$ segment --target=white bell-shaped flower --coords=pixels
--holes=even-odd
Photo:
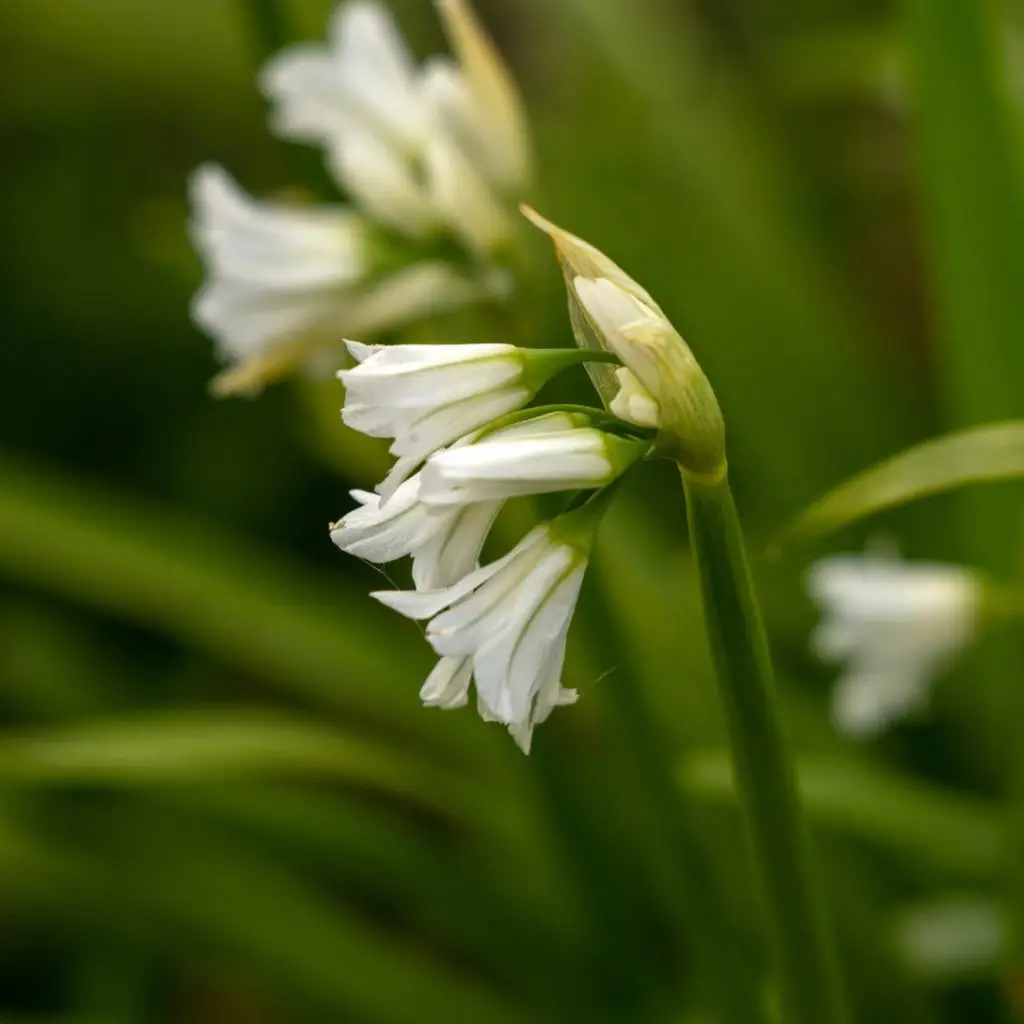
[[[421,473],[420,500],[429,505],[458,505],[481,501],[500,500],[523,495],[602,488],[615,481],[649,449],[649,442],[615,435],[588,425],[590,417],[581,413],[558,413],[519,425],[522,430],[493,432],[440,451],[429,458]]]
[[[493,182],[509,193],[519,191],[529,184],[532,162],[526,116],[520,95],[506,65],[473,12],[468,0],[437,0],[437,5],[458,61],[457,67],[442,59],[426,67],[424,88],[433,99],[441,121],[470,158],[479,165]]]
[[[432,129],[432,118],[419,85],[416,65],[387,6],[374,0],[350,0],[337,8],[329,24],[327,44],[302,44],[288,47],[265,64],[259,84],[274,107],[271,117],[272,130],[284,137],[332,148],[338,140],[354,134],[367,136],[406,155],[418,156]]]
[[[979,620],[981,585],[976,574],[966,567],[931,563],[911,563],[892,556],[872,553],[831,557],[818,561],[809,571],[808,590],[826,614],[811,640],[814,648],[824,659],[845,662],[845,670],[835,686],[832,713],[839,728],[852,735],[867,736],[925,705],[935,676],[973,639]]]
[[[347,425],[370,436],[394,438],[390,451],[399,460],[379,490],[386,499],[429,455],[527,404],[543,384],[561,370],[589,357],[577,350],[531,350],[500,344],[370,346],[348,341],[348,349],[358,365],[338,373],[347,390],[342,416]],[[525,429],[534,434],[540,429],[536,424]],[[562,424],[566,421],[544,420],[544,424]]]
[[[193,316],[216,339],[223,356],[234,365],[216,382],[221,394],[250,390],[304,362],[322,350],[340,348],[345,334],[375,332],[484,298],[486,286],[468,281],[443,262],[427,261],[407,265],[382,276],[373,276],[373,230],[361,216],[343,207],[301,207],[255,200],[242,191],[224,169],[209,164],[196,171],[190,184],[193,212],[191,228],[195,245],[209,268],[209,276],[194,300]]]
[[[261,77],[262,88],[274,106],[271,127],[285,137],[318,144],[327,152],[331,169],[359,207],[376,220],[414,238],[425,238],[447,224],[474,252],[488,254],[502,247],[515,232],[512,211],[496,197],[494,185],[518,189],[525,183],[529,161],[526,125],[515,88],[495,49],[465,3],[442,3],[441,14],[460,59],[459,67],[444,59],[435,59],[418,69],[389,11],[375,0],[351,0],[338,8],[330,24],[328,44],[291,46],[269,62]]]
[[[506,556],[473,572],[451,587],[426,592],[386,591],[373,594],[383,603],[412,619],[429,619],[426,636],[442,660],[420,694],[436,703],[464,701],[468,680],[466,659],[470,661],[482,715],[507,725],[519,745],[528,752],[532,729],[557,706],[574,702],[577,693],[562,687],[560,680],[567,635],[585,572],[598,516],[586,506],[533,530]]]
[[[398,487],[391,499],[383,504],[379,495],[356,490],[351,495],[361,504],[331,527],[331,538],[343,551],[376,563],[384,563],[412,555],[414,584],[419,590],[435,589],[453,584],[477,567],[479,556],[490,527],[502,503],[490,502],[442,508],[427,506],[418,500],[419,478],[417,474]]]

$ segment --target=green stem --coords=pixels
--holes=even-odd
[[[607,591],[614,583],[604,577],[598,559],[590,567],[589,596],[582,606],[591,624],[589,634],[602,649],[602,660],[615,664],[627,663],[624,677],[607,688],[629,746],[640,781],[664,831],[664,838],[674,869],[670,891],[679,918],[688,922],[697,938],[694,947],[698,979],[722,1024],[760,1024],[765,1018],[738,924],[730,915],[721,882],[697,836],[688,795],[674,781],[667,744],[655,716],[631,668],[617,618],[611,609]]]
[[[749,573],[741,529],[727,478],[717,483],[700,483],[683,474],[691,538],[700,575],[707,630],[730,734],[733,768],[753,853],[760,873],[778,971],[783,1020],[788,1024],[842,1024],[846,1018],[833,942],[813,871],[810,847],[799,801],[794,770],[775,707],[774,683],[767,643]]]
[[[285,12],[285,0],[242,0],[242,7],[246,10],[258,60],[260,64],[272,54],[279,50],[290,41],[289,20]]]

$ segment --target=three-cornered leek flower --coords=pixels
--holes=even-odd
[[[907,562],[891,555],[870,552],[858,555],[833,556],[816,562],[808,574],[809,591],[826,615],[811,639],[813,648],[826,660],[845,662],[845,669],[835,686],[832,713],[838,727],[851,735],[864,736],[876,733],[896,719],[916,711],[926,704],[934,677],[973,639],[980,616],[982,587],[977,575],[966,567],[943,564]]]
[[[337,374],[347,389],[342,416],[348,426],[370,436],[395,439],[390,449],[398,462],[379,489],[386,499],[429,455],[527,404],[545,383],[566,367],[594,357],[590,354],[573,350],[531,350],[500,344],[370,346],[348,341],[348,349],[358,365]]]
[[[346,207],[307,207],[257,201],[245,194],[223,169],[209,164],[196,171],[190,183],[194,209],[192,239],[209,267],[209,276],[194,299],[193,316],[217,341],[221,355],[233,366],[215,382],[219,393],[246,392],[327,350],[339,349],[347,332],[370,334],[430,316],[485,296],[485,285],[471,281],[442,260],[423,260],[389,270],[378,261],[378,230],[361,215]]]
[[[308,44],[286,48],[264,67],[260,82],[271,103],[270,128],[283,137],[322,146],[329,170],[353,203],[351,208],[263,202],[250,198],[219,167],[203,167],[191,178],[192,236],[210,274],[194,303],[195,320],[214,337],[229,367],[214,383],[218,394],[248,392],[301,366],[339,359],[345,336],[380,334],[469,303],[504,300],[514,282],[509,269],[515,233],[513,200],[527,184],[531,157],[519,94],[492,44],[464,0],[439,0],[439,9],[459,61],[436,58],[418,68],[386,7],[375,0],[350,0],[334,12],[326,45]]]
[[[331,527],[331,538],[342,550],[376,563],[386,563],[411,555],[413,580],[417,590],[429,590],[453,584],[477,567],[479,555],[489,530],[502,502],[494,501],[438,508],[419,501],[420,481],[418,474],[400,485],[388,501],[383,504],[379,495],[363,491],[353,491],[352,496],[361,504]]]
[[[568,440],[601,433],[590,428],[585,414],[560,411],[543,414],[482,434],[470,435],[451,447],[433,454],[422,471],[404,481],[386,498],[357,490],[352,495],[361,504],[331,527],[332,540],[343,550],[373,562],[385,563],[410,555],[413,560],[413,581],[419,591],[451,585],[475,568],[492,522],[507,497],[544,491],[598,488],[615,480],[647,448],[647,441],[601,435],[599,442],[617,453],[594,464],[589,458],[580,466],[565,462],[559,453],[551,451],[556,437]],[[467,481],[464,469],[457,485],[441,476],[432,480],[437,463],[459,451],[475,451],[473,472],[478,475]]]
[[[358,366],[340,374],[347,388],[344,416],[350,425],[369,434],[394,438],[398,465],[379,488],[380,495],[353,491],[359,506],[331,527],[332,540],[343,550],[378,563],[412,556],[414,591],[379,593],[381,601],[413,618],[432,618],[427,634],[441,658],[420,692],[425,705],[443,708],[463,706],[474,678],[481,717],[506,724],[520,747],[528,752],[533,728],[557,706],[574,701],[576,693],[560,685],[566,635],[593,539],[614,484],[632,464],[649,452],[654,432],[595,408],[558,406],[519,410],[556,371],[588,360],[609,361],[599,352],[576,350],[521,350],[505,345],[371,347],[351,344]],[[508,498],[563,491],[570,493],[570,510],[534,530],[507,555],[481,568],[480,555],[495,516]],[[596,492],[581,504],[581,493]]]
[[[520,747],[528,753],[534,726],[545,720],[555,707],[576,701],[576,693],[560,684],[567,635],[601,512],[588,504],[534,529],[508,555],[472,572],[452,586],[428,591],[382,591],[372,596],[412,619],[429,619],[427,638],[441,658],[420,692],[427,704],[450,708],[466,702],[471,677],[474,681],[481,716],[505,724]]]

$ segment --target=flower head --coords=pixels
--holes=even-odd
[[[260,82],[273,107],[271,126],[284,136],[321,145],[338,180],[367,214],[416,239],[453,230],[473,252],[486,254],[504,247],[514,230],[511,212],[498,193],[525,187],[529,162],[526,126],[516,88],[495,49],[465,2],[441,2],[439,9],[460,60],[459,64],[438,57],[417,68],[388,10],[375,0],[351,0],[337,9],[330,26],[328,44],[289,47],[267,64]]]
[[[390,273],[374,273],[374,227],[360,215],[344,207],[307,208],[257,201],[246,195],[222,168],[208,164],[194,173],[190,188],[193,205],[192,235],[197,248],[208,264],[211,273],[194,300],[194,319],[215,337],[223,355],[233,365],[215,383],[220,394],[250,390],[291,369],[324,348],[340,348],[345,333],[370,333],[443,311],[487,293],[440,261],[425,261],[397,268]]]
[[[420,693],[424,699],[447,706],[464,702],[472,672],[482,715],[507,725],[520,747],[528,753],[533,727],[546,718],[554,707],[574,702],[577,693],[560,685],[567,634],[587,563],[597,521],[586,506],[535,529],[504,557],[473,572],[451,587],[422,592],[388,591],[375,593],[374,597],[412,619],[430,619],[426,636],[442,659]]]
[[[195,320],[215,337],[230,366],[214,383],[218,394],[252,391],[327,352],[336,354],[345,335],[372,335],[473,302],[503,299],[510,287],[507,252],[516,230],[509,191],[524,187],[529,169],[525,125],[515,88],[488,38],[463,2],[443,3],[442,14],[461,63],[433,61],[417,67],[386,7],[377,0],[352,0],[339,6],[331,19],[328,43],[291,46],[270,60],[261,74],[261,85],[271,102],[271,129],[284,137],[323,146],[330,170],[355,207],[305,207],[252,200],[218,167],[202,167],[191,180],[192,235],[210,274],[194,303]]]
[[[629,374],[628,378],[602,367],[594,370],[599,391],[614,411],[634,412],[657,424],[659,431],[657,449],[676,460],[685,472],[699,478],[717,480],[725,474],[724,425],[716,398],[694,355],[649,293],[595,247],[546,220],[527,206],[522,209],[528,218],[552,238],[565,276],[574,331],[580,346],[601,348],[615,354]]]
[[[870,553],[826,558],[813,565],[807,581],[811,595],[827,615],[811,641],[822,657],[847,664],[834,692],[833,713],[838,727],[854,736],[875,733],[896,718],[916,710],[926,702],[933,678],[970,642],[978,624],[981,594],[979,578],[965,567],[931,563],[909,563],[892,556]]]

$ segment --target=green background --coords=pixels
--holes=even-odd
[[[330,194],[315,154],[271,139],[253,78],[269,42],[243,0],[9,0],[0,7],[0,1018],[3,1024],[631,1021],[710,1022],[718,950],[735,985],[771,1002],[755,888],[738,828],[677,483],[667,463],[633,472],[605,524],[571,638],[566,680],[582,698],[539,730],[530,758],[472,712],[426,712],[415,697],[431,659],[415,628],[367,599],[380,573],[336,551],[325,529],[380,472],[384,452],[341,428],[336,382],[291,380],[253,400],[211,400],[212,347],[187,318],[202,270],[186,239],[186,178],[201,161],[218,160],[256,194],[294,187]],[[1024,19],[1019,4],[968,0],[492,0],[479,8],[514,68],[531,113],[540,168],[537,207],[606,251],[654,295],[688,340],[719,395],[728,427],[732,476],[772,639],[787,730],[792,736],[857,1021],[1007,1022],[1024,1013],[1024,965],[1015,937],[1024,906],[1024,700],[1013,628],[996,629],[939,684],[929,713],[866,745],[838,737],[828,719],[829,670],[807,652],[814,615],[801,584],[813,556],[891,535],[910,556],[969,561],[1011,581],[1020,563],[1018,494],[1006,485],[928,501],[770,563],[763,554],[773,533],[828,487],[909,444],[951,428],[1024,415],[1024,215],[1018,137],[1024,118]],[[459,315],[431,328],[446,340],[504,340],[572,344],[556,263],[538,236],[530,263],[538,286],[514,328],[500,316]],[[442,49],[442,34],[427,0],[405,0],[393,6],[420,56]],[[290,38],[321,38],[329,3],[299,0],[283,5]],[[554,389],[587,400],[584,375]]]

